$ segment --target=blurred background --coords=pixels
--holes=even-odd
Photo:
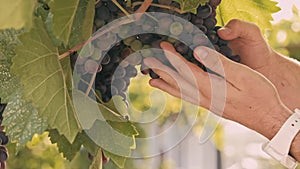
[[[226,120],[222,120],[213,137],[204,144],[199,144],[199,135],[201,131],[203,120],[207,114],[204,110],[199,110],[199,118],[195,126],[184,140],[170,151],[163,153],[156,157],[144,159],[131,159],[126,162],[126,169],[202,169],[255,169],[274,168],[279,169],[283,167],[264,153],[261,149],[261,145],[267,140],[265,138],[253,132],[238,124]],[[9,147],[10,157],[8,161],[8,169],[87,169],[91,162],[88,158],[87,152],[83,149],[71,162],[65,160],[58,151],[56,146],[50,143],[47,133],[39,136],[35,136],[31,142],[18,154],[14,154],[14,145],[10,143]],[[275,0],[279,2],[278,5],[282,10],[274,15],[273,28],[266,33],[266,38],[274,49],[284,55],[300,60],[300,0]],[[133,80],[128,93],[132,106],[135,110],[142,111],[147,110],[151,103],[149,98],[149,94],[159,92],[147,85],[148,77],[140,75]],[[182,111],[189,112],[189,109],[182,110],[179,106],[181,101],[161,92],[159,97],[167,98],[167,104],[163,113],[156,122],[149,126],[143,127],[146,135],[149,130],[152,134],[159,133],[173,123],[177,116]],[[103,167],[109,169],[113,169],[117,168],[111,161]],[[136,119],[142,118],[142,114],[135,113],[130,116]],[[164,138],[161,142],[167,142],[169,138]],[[149,148],[155,145],[143,145]]]

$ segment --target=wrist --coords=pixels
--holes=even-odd
[[[283,105],[279,105],[276,110],[274,110],[272,114],[271,114],[267,117],[263,119],[261,123],[262,125],[260,127],[262,128],[260,133],[270,140],[277,134],[279,130],[287,120],[292,114],[293,112]],[[289,151],[291,156],[292,156],[298,161],[300,161],[300,148],[299,150],[300,144],[300,131],[294,138],[293,140]],[[264,124],[266,124],[264,128],[263,125]]]

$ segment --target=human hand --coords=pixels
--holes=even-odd
[[[263,123],[265,119],[271,126],[269,130],[273,130],[270,121],[270,117],[276,119],[274,123],[283,123],[290,113],[281,113],[290,111],[284,106],[279,97],[277,90],[271,82],[259,73],[246,66],[231,61],[215,51],[205,47],[199,47],[195,49],[195,58],[209,68],[223,77],[205,72],[194,64],[186,60],[175,50],[171,44],[164,42],[160,45],[164,51],[167,58],[176,70],[164,65],[154,58],[146,58],[144,63],[160,76],[160,79],[150,79],[150,85],[160,89],[174,96],[182,98],[188,101],[201,106],[227,119],[235,121],[264,135],[269,138],[273,135],[267,133],[266,129],[267,124]],[[281,125],[279,124],[278,130]],[[204,56],[206,52],[206,57]]]
[[[218,33],[220,37],[226,40],[229,40],[229,45],[232,49],[234,54],[238,54],[241,58],[241,63],[246,65],[255,70],[261,73],[273,83],[277,89],[282,100],[289,108],[293,110],[298,107],[299,109],[300,98],[297,93],[300,93],[300,86],[298,85],[300,82],[300,67],[299,63],[289,58],[283,56],[273,51],[264,39],[259,27],[251,23],[239,20],[234,19],[229,22],[225,27],[219,29]]]
[[[271,82],[259,73],[244,65],[231,61],[215,51],[205,47],[199,47],[195,49],[195,58],[207,67],[223,77],[205,72],[193,63],[189,62],[178,53],[176,51],[172,45],[166,42],[162,42],[161,46],[164,51],[167,58],[175,69],[169,67],[163,64],[154,58],[147,58],[144,60],[146,65],[159,75],[160,79],[151,79],[149,83],[152,86],[160,89],[170,94],[206,108],[212,112],[225,118],[239,123],[263,135],[269,139],[273,138],[283,124],[292,113],[282,102],[279,97],[277,90]],[[300,160],[300,153],[298,149],[300,142],[300,136],[298,136],[292,147],[291,152],[297,160]]]

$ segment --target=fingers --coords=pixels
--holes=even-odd
[[[189,83],[193,84],[197,83],[195,80],[197,75],[202,74],[205,72],[196,65],[188,61],[180,54],[176,51],[172,44],[171,44],[167,42],[162,42],[160,45],[164,51],[165,55],[169,61],[179,74],[186,79]]]
[[[151,86],[159,89],[166,92],[175,97],[181,98],[187,101],[193,103],[191,104],[199,105],[200,103],[200,99],[204,98],[205,97],[200,97],[200,95],[196,98],[194,98],[190,97],[190,95],[183,92],[180,89],[176,88],[175,88],[167,82],[162,79],[151,79],[149,82],[149,83]],[[191,91],[196,90],[194,89],[188,89]]]
[[[227,78],[225,79],[229,81],[233,81],[237,78],[235,76],[238,70],[239,72],[241,65],[238,64],[226,58],[226,57],[219,53],[213,50],[206,47],[200,46],[194,50],[194,57],[200,62],[208,68],[222,77]]]
[[[176,80],[175,82],[174,77],[176,76],[176,72],[156,59],[152,57],[147,57],[149,58],[144,59],[144,63],[150,68],[158,75],[163,79],[171,84],[176,84]]]
[[[177,97],[180,97],[186,100],[195,104],[199,105],[200,101],[199,101],[202,96],[203,96],[200,92],[198,85],[208,86],[210,85],[205,83],[209,83],[208,77],[203,77],[200,75],[198,76],[199,80],[194,77],[193,83],[190,83],[187,79],[191,77],[191,75],[189,76],[181,76],[179,73],[165,65],[160,62],[154,58],[149,57],[144,60],[145,64],[154,71],[154,72],[160,76],[160,79],[154,79],[150,80],[150,85],[165,91]],[[187,65],[186,67],[187,70],[190,69]],[[209,92],[209,88],[208,91],[203,91],[205,92]]]
[[[218,30],[218,33],[221,38],[225,40],[232,40],[238,38],[249,39],[247,40],[257,41],[258,37],[259,37],[263,39],[263,37],[259,28],[259,27],[252,23],[247,22],[236,19],[232,19],[234,20],[229,21],[229,23],[225,25],[226,26]]]

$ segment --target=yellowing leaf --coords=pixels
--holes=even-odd
[[[252,22],[256,24],[263,30],[264,30],[271,27],[271,25],[270,21],[272,21],[273,20],[272,15],[273,13],[277,12],[281,9],[275,5],[278,3],[271,0],[239,0],[241,1],[235,0],[223,0],[219,6],[217,10],[218,16],[217,15],[218,25],[224,26],[227,22],[228,22],[233,19],[238,19],[247,21]]]
[[[81,129],[80,125],[79,125],[70,94],[68,89],[67,80],[63,67],[58,59],[58,52],[47,32],[41,18],[36,18],[34,21],[34,26],[32,30],[20,36],[21,45],[16,48],[16,55],[13,59],[12,71],[20,78],[20,82],[24,90],[24,98],[29,101],[31,101],[38,111],[41,117],[46,119],[51,128],[56,128],[59,132],[67,138],[69,142],[73,142],[77,134]]]
[[[25,27],[29,28],[32,24],[32,19],[35,1],[31,0],[12,0],[14,1],[8,0],[1,0],[0,3],[0,29],[4,29],[11,28],[19,29]]]

